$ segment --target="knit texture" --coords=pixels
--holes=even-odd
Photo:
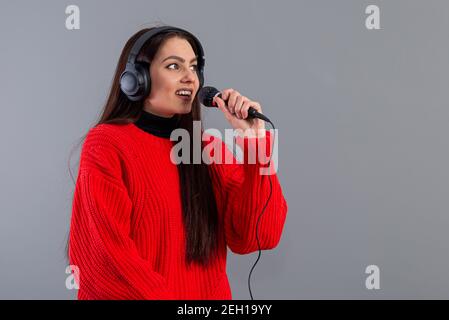
[[[259,170],[265,166],[260,163],[248,163],[248,151],[265,145],[268,155],[271,144],[271,132],[267,130],[264,138],[236,137],[236,143],[245,150],[243,163],[237,162],[225,143],[216,137],[209,136],[210,159],[235,159],[233,164],[213,163],[209,166],[219,217],[219,234],[218,249],[210,265],[205,267],[195,263],[188,266],[185,262],[185,233],[182,216],[181,191],[177,165],[170,160],[171,149],[177,142],[150,134],[131,123],[122,125],[112,124],[101,124],[89,130],[82,148],[79,169],[73,199],[69,244],[69,263],[78,267],[79,273],[75,278],[79,286],[78,299],[184,299],[205,299],[224,300],[233,299],[226,271],[227,248],[238,254],[247,254],[257,251],[256,224],[270,192],[269,178],[273,186],[271,199],[259,223],[259,239],[262,251],[275,248],[279,243],[287,214],[287,204],[277,177],[272,169],[272,175],[261,175]]]

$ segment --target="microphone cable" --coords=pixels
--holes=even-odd
[[[261,252],[259,237],[258,234],[259,223],[261,218],[264,213],[264,212],[270,201],[272,195],[272,191],[271,168],[271,160],[274,150],[274,146],[275,138],[271,137],[273,141],[272,142],[270,146],[270,155],[268,163],[269,174],[268,175],[269,183],[270,187],[270,191],[269,195],[260,215],[259,216],[256,225],[256,238],[258,246],[258,256],[253,266],[252,267],[248,277],[248,287],[251,299],[252,300],[254,300],[251,288],[251,276],[254,269],[260,259],[262,250]],[[273,133],[274,135],[276,130],[274,124],[268,119],[265,121],[270,123],[273,129]],[[266,151],[265,149],[264,153],[264,155]]]

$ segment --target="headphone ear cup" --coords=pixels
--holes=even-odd
[[[149,65],[145,63],[137,63],[136,62],[135,67],[138,77],[139,89],[135,97],[136,100],[132,100],[134,101],[138,101],[142,100],[149,95],[151,88],[151,80],[149,72]]]
[[[120,88],[123,93],[129,97],[130,96],[134,95],[138,90],[138,77],[137,77],[135,68],[128,65],[124,71],[122,73],[120,77]]]
[[[127,96],[129,100],[134,101],[139,101],[144,99],[150,92],[151,82],[149,74],[149,65],[142,63],[138,63],[127,67],[120,77],[120,87],[123,93]]]

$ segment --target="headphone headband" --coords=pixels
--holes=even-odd
[[[204,52],[200,42],[195,36],[186,30],[180,28],[169,26],[163,26],[161,27],[157,27],[152,29],[143,34],[134,44],[132,48],[128,57],[127,63],[135,64],[138,55],[140,51],[147,41],[157,34],[165,32],[178,31],[186,33],[190,35],[195,41],[197,45],[198,53],[198,63],[201,63],[201,66],[204,66],[204,62],[205,60],[204,56]]]

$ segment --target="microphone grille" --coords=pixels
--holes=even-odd
[[[206,87],[201,88],[198,94],[199,100],[204,106],[209,107],[213,107],[213,99],[219,92],[216,88],[208,86],[204,86]]]

